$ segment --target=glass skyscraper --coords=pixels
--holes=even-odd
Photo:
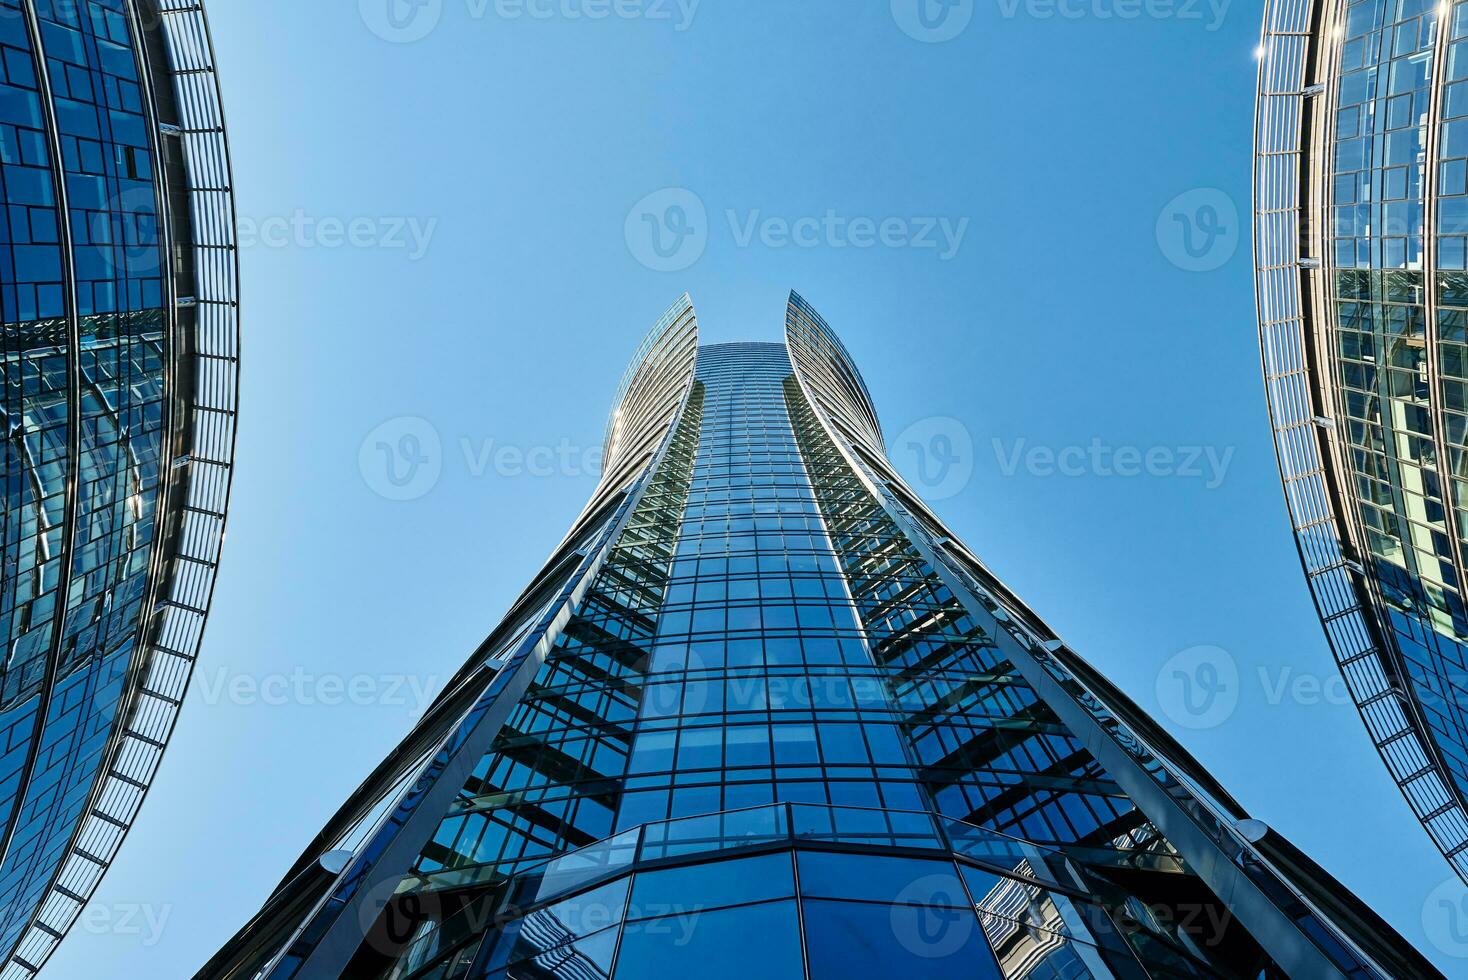
[[[210,48],[202,13],[194,0],[0,0],[0,426],[0,640],[0,979],[25,980],[36,972],[80,914],[138,814],[172,730],[189,678],[212,592],[232,471],[237,363],[236,290],[231,182]]]
[[[1256,137],[1255,226],[1259,320],[1267,391],[1288,506],[1310,588],[1344,678],[1383,760],[1413,810],[1459,875],[1468,881],[1468,608],[1465,603],[1468,539],[1468,2],[1413,0],[1269,0],[1261,43]]]
[[[791,295],[785,343],[699,346],[695,310],[685,296],[659,320],[627,371],[607,433],[605,473],[590,502],[537,577],[412,731],[320,832],[257,915],[200,972],[200,978],[565,978],[1009,978],[1395,978],[1439,976],[1425,960],[1298,850],[1244,811],[1171,739],[1062,641],[947,530],[891,469],[868,388],[837,337],[806,302]]]

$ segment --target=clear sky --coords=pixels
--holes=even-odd
[[[560,538],[594,486],[594,457],[619,375],[648,325],[685,289],[693,295],[706,341],[780,339],[787,290],[799,289],[841,333],[868,380],[899,466],[973,549],[1072,644],[1169,725],[1255,815],[1281,829],[1452,974],[1468,973],[1468,949],[1431,919],[1448,869],[1401,799],[1340,688],[1290,540],[1260,378],[1247,224],[1259,6],[1236,0],[964,0],[940,24],[890,0],[434,0],[394,22],[380,0],[211,0],[242,216],[245,354],[238,474],[223,568],[196,682],[143,815],[87,914],[48,967],[48,978],[190,976],[258,907],[304,846],[487,632]],[[1238,671],[1231,698],[1199,715],[1172,679],[1199,666]],[[427,462],[390,480],[378,442]]]

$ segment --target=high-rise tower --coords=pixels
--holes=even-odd
[[[1459,875],[1468,880],[1468,580],[1468,264],[1468,80],[1468,1],[1269,0],[1261,43],[1256,132],[1255,227],[1259,319],[1267,391],[1288,505],[1310,589],[1345,682],[1386,765],[1410,806]]]
[[[856,367],[827,324],[798,296],[790,297],[786,343],[698,346],[695,311],[685,296],[658,322],[627,372],[607,434],[605,474],[591,502],[531,585],[411,733],[319,834],[257,916],[199,974],[208,978],[607,978],[1096,977],[1437,977],[1432,967],[1296,849],[1246,813],[1173,741],[1057,637],[950,533],[888,465],[875,409]]]
[[[213,60],[202,12],[194,0],[0,0],[0,343],[0,641],[0,979],[25,980],[37,971],[86,904],[139,812],[184,696],[213,589],[233,462],[237,341],[233,204]]]

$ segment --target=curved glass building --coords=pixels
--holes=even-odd
[[[1288,842],[1248,815],[1179,746],[1065,644],[954,537],[892,470],[869,391],[839,339],[800,296],[790,297],[785,344],[698,345],[696,312],[685,296],[660,319],[627,372],[607,434],[605,475],[586,509],[533,582],[413,730],[313,840],[255,918],[198,974],[204,978],[567,978],[981,978],[1372,978],[1440,976],[1432,966]]]
[[[1261,44],[1256,136],[1255,227],[1259,319],[1267,391],[1288,505],[1310,588],[1344,678],[1387,767],[1419,819],[1458,873],[1468,880],[1468,619],[1464,556],[1468,546],[1468,2],[1270,0]]]
[[[199,5],[190,0],[0,0],[0,427],[0,641],[0,979],[33,976],[79,915],[138,814],[185,693],[213,587],[230,482],[235,428],[237,341],[234,221],[228,160],[209,42]]]

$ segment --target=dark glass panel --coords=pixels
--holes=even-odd
[[[793,900],[630,923],[624,931],[615,971],[616,980],[650,980],[671,977],[687,977],[702,980],[803,980],[802,956],[796,906]]]
[[[951,862],[886,856],[829,852],[801,851],[798,860],[802,895],[809,897],[858,899],[877,902],[959,907],[968,907],[970,903]]]
[[[924,980],[1004,980],[972,912],[958,909],[898,907],[815,900],[803,902],[806,940],[809,954],[810,980],[851,980],[862,977],[920,978]]]
[[[794,882],[790,853],[775,854],[639,873],[634,884],[629,917],[665,915],[671,909],[703,910],[794,896]]]

